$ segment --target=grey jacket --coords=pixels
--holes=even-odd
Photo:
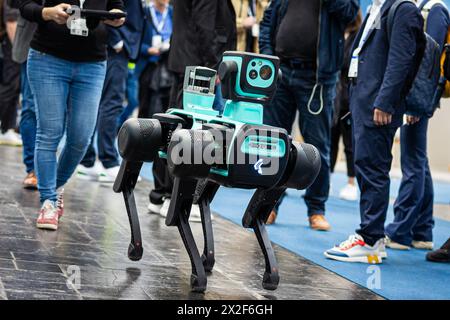
[[[31,42],[33,38],[35,32],[37,28],[37,23],[32,23],[26,20],[22,17],[19,17],[17,25],[17,29],[16,34],[13,45],[12,53],[12,57],[15,62],[21,64],[27,60]]]

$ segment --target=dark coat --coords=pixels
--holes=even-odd
[[[184,74],[186,66],[203,66],[212,68],[216,68],[221,60],[223,52],[230,50],[235,50],[237,38],[236,33],[236,18],[233,6],[230,0],[173,0],[174,11],[173,16],[173,35],[171,41],[171,49],[169,55],[169,69],[179,74]]]
[[[417,57],[418,47],[423,36],[423,19],[417,7],[412,2],[403,4],[398,8],[392,30],[391,40],[389,45],[387,30],[387,18],[389,10],[395,0],[387,0],[381,10],[380,28],[375,28],[371,30],[366,41],[363,46],[359,56],[358,79],[350,85],[350,108],[355,125],[361,124],[372,127],[374,126],[373,117],[374,107],[393,115],[391,127],[398,127],[402,125],[403,117],[405,110],[405,86],[412,72],[418,65]],[[356,39],[353,50],[358,46],[367,21],[367,17]]]

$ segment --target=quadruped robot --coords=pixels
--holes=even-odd
[[[174,185],[168,214],[165,221],[166,225],[177,227],[192,264],[191,287],[194,292],[205,292],[207,284],[206,273],[212,271],[215,261],[215,254],[210,205],[220,186],[256,190],[247,207],[242,220],[243,227],[253,229],[265,259],[265,268],[262,285],[266,290],[275,290],[279,282],[278,264],[264,224],[269,214],[287,188],[305,189],[315,181],[321,166],[318,150],[311,145],[295,143],[286,130],[269,126],[263,124],[263,109],[274,94],[279,73],[279,61],[277,57],[239,52],[225,52],[218,73],[222,86],[223,96],[226,100],[223,115],[213,109],[214,93],[217,71],[202,67],[187,67],[184,83],[183,109],[169,109],[165,114],[155,114],[152,119],[131,119],[125,122],[119,133],[119,150],[123,160],[119,174],[114,185],[114,192],[123,193],[131,229],[131,242],[128,249],[128,257],[135,261],[140,260],[143,252],[138,214],[133,192],[143,163],[153,161],[158,157],[166,159],[169,171],[174,178]],[[200,208],[204,240],[204,252],[200,255],[188,221],[192,203],[198,204]]]

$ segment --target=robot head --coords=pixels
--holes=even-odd
[[[223,60],[219,68],[219,76],[222,83],[222,92],[225,99],[229,99],[235,101],[244,101],[264,104],[270,101],[276,89],[276,85],[277,81],[280,76],[279,57],[241,52],[234,52],[230,51],[224,53]]]

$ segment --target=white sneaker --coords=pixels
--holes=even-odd
[[[347,184],[344,188],[340,191],[339,198],[348,201],[357,201],[358,199],[358,189],[356,185]]]
[[[171,199],[169,198],[165,198],[159,213],[161,217],[165,218],[167,217]]]
[[[99,177],[99,181],[105,183],[114,183],[119,172],[120,168],[120,166],[115,166],[115,167],[104,169],[100,172]]]
[[[16,133],[13,129],[11,129],[4,133],[0,133],[0,145],[4,145],[21,147],[23,145],[22,140],[20,135]]]
[[[327,258],[339,261],[348,262],[357,262],[373,264],[382,264],[382,258],[381,253],[383,249],[384,243],[384,239],[378,240],[374,246],[370,246],[366,244],[363,238],[360,235],[356,234],[350,236],[347,240],[343,242],[339,245],[325,252],[324,254]]]
[[[150,202],[148,206],[148,212],[151,214],[160,214],[163,204],[155,204],[151,202]]]
[[[189,219],[190,222],[194,222],[196,223],[201,222],[201,216],[200,209],[198,204],[193,204],[191,208]]]
[[[412,244],[412,246],[417,249],[424,250],[430,250],[430,251],[434,249],[434,244],[433,242],[425,241],[414,241],[413,239]]]
[[[96,162],[93,167],[87,167],[81,164],[78,165],[76,170],[77,176],[77,178],[81,179],[81,180],[98,181],[101,170],[100,165]]]
[[[388,237],[386,236],[385,240],[385,244],[387,248],[398,250],[404,250],[402,251],[410,250],[410,247],[405,245],[403,245],[392,240]]]

